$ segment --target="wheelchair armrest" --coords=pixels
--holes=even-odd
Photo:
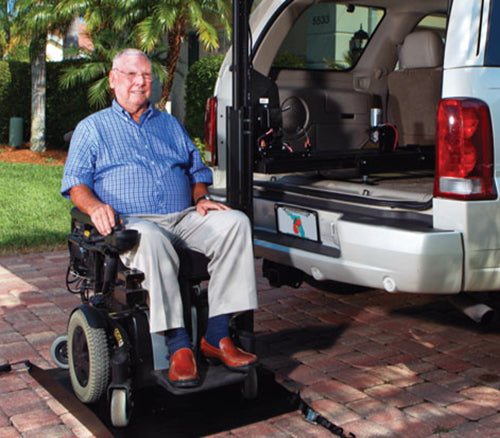
[[[137,243],[139,239],[139,232],[136,230],[128,229],[122,228],[113,231],[113,233],[109,235],[104,237],[104,242],[120,253],[122,253],[132,249]]]
[[[120,224],[118,214],[116,217],[116,224],[111,234],[107,236],[103,236],[98,233],[90,218],[90,216],[74,207],[71,211],[73,233],[75,223],[83,224],[88,232],[88,235],[85,240],[89,243],[94,244],[103,244],[120,253],[130,250],[136,245],[139,239],[139,234],[137,230],[130,230],[126,229]]]
[[[71,218],[86,225],[94,226],[90,218],[90,216],[85,213],[84,213],[74,206],[71,211]]]

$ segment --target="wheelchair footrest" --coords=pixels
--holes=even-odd
[[[200,382],[201,382],[199,386],[187,388],[176,388],[168,381],[168,369],[164,370],[157,370],[153,371],[153,375],[158,384],[163,387],[171,393],[177,395],[195,393],[243,382],[247,376],[247,373],[234,372],[227,369],[222,365],[210,365],[202,364],[199,366]]]

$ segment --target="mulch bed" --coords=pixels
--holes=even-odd
[[[64,165],[67,154],[67,150],[50,149],[45,152],[41,153],[34,152],[29,149],[29,143],[19,147],[14,147],[0,144],[0,161],[7,162],[52,165]]]

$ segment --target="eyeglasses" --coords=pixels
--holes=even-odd
[[[142,79],[146,82],[150,82],[154,79],[152,73],[126,72],[121,70],[117,68],[112,69],[115,70],[119,72],[124,75],[127,79],[128,81],[133,82],[138,76],[143,78]]]

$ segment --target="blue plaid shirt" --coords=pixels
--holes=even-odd
[[[212,172],[203,164],[199,153],[182,126],[173,116],[149,107],[138,124],[129,115],[115,100],[111,107],[98,112],[86,118],[78,124],[73,134],[62,181],[61,194],[67,198],[73,186],[84,184],[88,186],[103,203],[110,204],[119,214],[165,214],[180,211],[192,205],[192,193],[191,186],[197,183],[212,183]]]

